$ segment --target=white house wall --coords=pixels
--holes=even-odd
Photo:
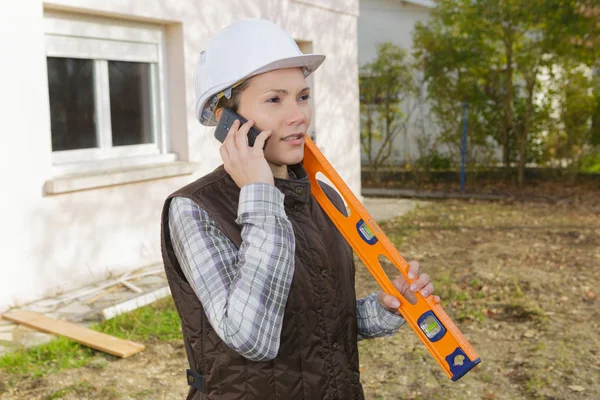
[[[357,20],[358,0],[298,1],[265,0],[175,1],[146,1],[64,0],[48,1],[3,2],[0,8],[0,47],[3,61],[0,65],[0,94],[2,133],[0,137],[0,177],[3,187],[0,203],[3,213],[0,236],[3,258],[0,268],[0,312],[11,307],[81,286],[97,279],[161,261],[159,236],[161,208],[165,197],[174,190],[211,171],[220,164],[218,145],[210,129],[202,127],[194,118],[193,74],[196,60],[204,42],[216,31],[236,20],[249,17],[268,18],[279,24],[298,40],[312,42],[313,51],[327,54],[327,60],[314,77],[315,128],[318,144],[355,193],[360,193],[360,161],[358,113]],[[192,164],[192,174],[57,194],[46,194],[46,183],[53,180],[48,88],[43,29],[44,9],[55,10],[165,25],[168,87],[167,108],[170,147],[183,160]]]

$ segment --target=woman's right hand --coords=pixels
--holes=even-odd
[[[225,140],[220,149],[220,153],[224,163],[225,170],[232,178],[239,188],[252,183],[265,183],[274,185],[274,179],[272,171],[264,156],[263,148],[266,141],[271,135],[272,131],[263,131],[256,139],[253,147],[249,147],[247,134],[254,123],[251,119],[240,128],[240,121],[237,119],[231,127]]]

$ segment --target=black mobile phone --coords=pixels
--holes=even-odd
[[[228,134],[231,127],[236,120],[240,120],[240,127],[248,121],[230,108],[224,108],[214,134],[216,139],[223,143]],[[254,126],[252,126],[248,133],[248,143],[251,148],[254,144],[255,140],[261,132]]]

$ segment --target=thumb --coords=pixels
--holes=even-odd
[[[400,306],[400,302],[397,298],[382,291],[381,293],[380,291],[378,297],[381,304],[386,308],[394,312],[397,311],[398,307]]]
[[[254,144],[254,148],[259,148],[263,150],[264,150],[265,144],[268,139],[272,134],[272,130],[265,130],[260,133],[256,139]]]

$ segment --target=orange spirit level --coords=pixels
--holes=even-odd
[[[393,295],[400,300],[399,311],[413,329],[448,376],[455,382],[480,363],[480,358],[472,347],[440,305],[435,302],[431,296],[425,297],[416,292],[417,301],[414,305],[404,299],[387,276],[379,261],[379,256],[384,255],[395,265],[409,283],[413,282],[408,276],[408,264],[362,205],[309,137],[307,137],[303,165],[308,174],[311,185],[311,192],[315,198],[357,254],[386,293]],[[345,218],[329,200],[317,182],[317,175],[320,171],[338,190],[346,202],[350,210],[350,216]]]

